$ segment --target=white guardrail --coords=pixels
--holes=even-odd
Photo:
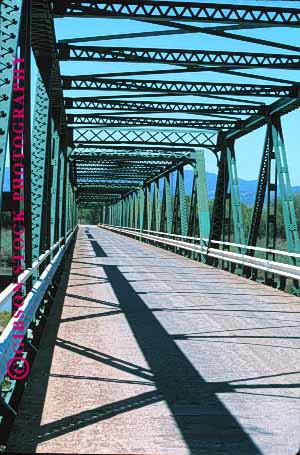
[[[237,264],[286,277],[295,280],[300,280],[300,267],[297,266],[260,258],[237,252],[226,251],[216,248],[208,248],[208,239],[171,234],[157,231],[145,230],[141,231],[140,229],[98,224],[99,226],[113,231],[122,233],[143,239],[151,240],[161,244],[168,245],[208,256],[214,258],[228,261]],[[286,256],[297,259],[300,259],[300,254],[283,251],[243,245],[229,242],[217,241],[212,240],[211,243],[215,244],[224,245],[245,251],[250,250],[272,253],[278,255]],[[185,241],[181,239],[186,239],[189,241]],[[179,237],[181,240],[177,240]]]
[[[22,319],[25,331],[28,329],[41,302],[45,294],[47,289],[57,270],[76,229],[68,232],[65,245],[62,245],[64,238],[62,238],[48,250],[39,257],[37,261],[33,263],[32,268],[25,270],[18,278],[17,282],[9,285],[4,291],[0,293],[0,310],[11,300],[16,291],[15,289],[17,283],[25,284],[30,277],[44,262],[57,248],[60,248],[40,276],[26,297],[22,306],[23,316],[16,318],[12,318],[0,336],[0,384],[6,375],[6,367],[7,363],[14,355],[14,350],[16,350],[16,339],[12,337],[14,333],[13,324]]]

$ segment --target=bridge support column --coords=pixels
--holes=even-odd
[[[288,251],[298,253],[300,252],[300,244],[295,211],[293,194],[291,186],[286,153],[280,117],[276,117],[272,119],[272,136],[277,170],[280,193],[280,198],[281,198],[284,222],[285,229],[288,246]]]
[[[4,176],[9,132],[10,131],[11,113],[13,93],[13,69],[12,62],[13,56],[17,56],[17,51],[22,14],[22,6],[23,0],[15,0],[11,6],[10,1],[0,3],[0,43],[1,65],[0,69],[1,89],[1,93],[0,116],[1,120],[0,133],[0,211],[2,206]]]
[[[58,224],[58,239],[62,238],[63,232],[63,200],[64,192],[65,172],[65,159],[66,161],[65,155],[63,151],[61,151],[60,156],[60,168],[59,173],[60,171],[59,180],[59,190],[58,209],[59,207],[58,216],[59,217]]]
[[[271,122],[267,126],[265,139],[262,157],[258,179],[258,184],[252,214],[247,245],[252,246],[256,246],[263,213],[264,203],[266,199],[266,225],[265,234],[266,238],[265,245],[266,249],[275,249],[276,245],[277,227],[276,228],[277,210],[277,170],[275,162],[275,155],[273,149],[273,144],[271,128]],[[244,273],[247,277],[251,277],[253,280],[257,280],[257,270],[248,267],[244,267]],[[265,283],[274,286],[274,274],[270,274],[269,272],[265,272]],[[266,251],[265,257],[269,260],[275,260],[275,254]],[[247,255],[254,256],[254,250],[248,250]]]
[[[197,197],[198,212],[200,231],[200,236],[204,238],[209,238],[210,232],[210,219],[208,199],[208,194],[206,176],[204,150],[197,150],[195,153],[196,164],[195,167],[195,182]]]
[[[198,236],[202,239],[209,239],[210,231],[210,217],[208,199],[207,183],[206,178],[205,161],[204,150],[196,149],[193,155],[195,161],[194,170],[192,193],[189,220],[189,229],[188,231],[190,236]],[[201,256],[201,260],[204,261],[205,257],[202,253]],[[204,245],[202,241],[200,245]]]
[[[151,184],[147,184],[145,188],[145,207],[146,211],[145,216],[145,223],[146,221],[145,229],[151,230],[151,226],[152,210],[152,205],[151,188]]]
[[[174,205],[173,220],[173,233],[178,234],[185,236],[187,235],[188,228],[187,217],[187,204],[185,192],[184,179],[184,167],[182,166],[177,172],[176,186],[175,195]]]
[[[143,187],[138,190],[138,197],[139,215],[139,221],[138,219],[139,226],[138,226],[140,230],[144,229],[144,221],[145,203],[145,195]]]
[[[118,202],[117,211],[117,225],[120,226],[122,225],[122,201],[120,201]]]
[[[229,186],[230,190],[232,211],[234,230],[234,242],[245,245],[244,225],[241,206],[239,184],[237,170],[236,161],[235,156],[234,145],[232,142],[227,148],[227,160],[229,179]]]
[[[282,208],[285,232],[288,246],[288,251],[294,253],[300,253],[300,243],[294,204],[294,199],[290,181],[287,158],[282,129],[281,120],[279,116],[271,118],[271,127],[273,144],[277,171],[280,194],[280,199]],[[298,259],[290,258],[291,264],[300,266],[300,260]],[[286,280],[282,278],[280,287],[284,289]],[[294,280],[294,285],[297,289],[297,293],[300,286],[298,282]]]
[[[218,161],[219,168],[212,217],[210,237],[209,247],[218,248],[218,244],[211,243],[211,240],[231,241],[231,217],[233,222],[234,243],[245,244],[244,226],[241,207],[239,186],[234,147],[234,143],[228,143],[224,141],[223,134],[219,133],[218,139],[220,154]],[[218,260],[208,259],[207,263],[217,265]],[[234,271],[235,265],[226,264],[226,267]],[[224,268],[226,263],[222,262]],[[224,250],[227,247],[223,246]]]
[[[153,200],[152,206],[152,210],[151,229],[155,231],[159,231],[160,227],[161,211],[161,205],[159,191],[159,180],[156,180],[153,184],[153,197],[152,202]]]
[[[52,170],[51,198],[51,204],[50,227],[50,244],[53,245],[57,239],[56,231],[57,221],[57,198],[59,179],[59,166],[60,144],[60,140],[59,136],[57,132],[54,128],[54,124],[52,121],[52,135],[53,139],[52,146],[52,158],[51,162]]]
[[[49,100],[42,80],[40,75],[38,75],[36,90],[36,95],[34,111],[32,145],[32,180],[31,184],[32,188],[32,257],[34,262],[39,257],[42,251],[41,239],[42,233],[42,214],[45,176],[46,155],[48,151],[49,114]]]
[[[164,183],[161,211],[161,218],[160,229],[162,232],[166,232],[170,234],[172,233],[172,218],[173,220],[172,200],[170,184],[170,175],[169,173],[163,177],[163,185]]]
[[[134,227],[134,193],[132,193],[127,196],[128,203],[129,219],[128,227]]]
[[[139,205],[138,194],[135,190],[134,195],[134,228],[136,229],[138,228],[139,216]]]

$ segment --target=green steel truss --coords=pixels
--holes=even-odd
[[[22,0],[15,0],[0,3],[0,117],[1,121],[0,125],[0,207],[2,202],[2,191],[4,176],[4,171],[6,159],[9,133],[10,129],[10,121],[12,101],[13,77],[13,62],[14,58],[17,54],[18,42],[18,38],[20,29],[22,9]]]
[[[6,0],[0,4],[0,200],[3,211],[11,210],[11,192],[3,189],[4,168],[10,147],[9,140],[12,124],[12,56],[22,52],[25,33],[30,26],[31,47],[37,69],[31,142],[24,146],[31,163],[31,178],[24,191],[31,200],[31,219],[27,224],[27,233],[32,240],[32,261],[77,224],[78,208],[93,208],[98,211],[99,222],[201,238],[204,243],[219,248],[211,241],[229,241],[244,245],[239,250],[250,255],[254,252],[246,247],[261,243],[260,232],[264,218],[266,225],[265,247],[275,248],[278,236],[276,230],[280,200],[288,251],[300,254],[299,231],[299,214],[295,208],[288,167],[288,151],[285,144],[281,118],[300,107],[299,75],[300,65],[299,48],[286,38],[275,42],[268,31],[295,29],[300,26],[300,9],[283,0],[280,7],[269,5],[246,5],[242,2],[141,1],[57,0],[31,0],[31,21],[24,21],[26,0]],[[247,231],[239,186],[239,139],[261,128],[266,129],[252,218]],[[122,19],[131,20],[132,27],[126,32],[57,40],[55,33],[55,19],[65,17],[92,18],[110,21],[114,30]],[[221,45],[186,48],[186,38],[181,47],[166,44],[163,48],[155,46],[157,36],[166,38],[166,43],[172,43],[172,37],[198,38],[198,33],[203,44],[212,37]],[[219,166],[215,193],[208,192],[205,156],[211,153]],[[255,273],[245,267],[244,275],[254,278]],[[82,71],[69,70],[75,61]],[[266,282],[274,284],[274,278],[266,273]],[[68,61],[62,76],[61,65]],[[31,94],[27,87],[27,100],[31,99]],[[140,20],[140,27],[133,27]]]
[[[71,146],[68,150],[67,133],[64,120],[64,105],[59,100],[63,90],[58,88],[57,79],[59,67],[54,53],[47,52],[47,48],[54,48],[56,41],[52,19],[47,2],[35,0],[31,2],[19,0],[6,0],[0,4],[0,135],[0,210],[11,213],[13,226],[13,210],[25,211],[25,246],[24,250],[26,258],[25,266],[29,267],[45,251],[63,237],[65,242],[67,233],[77,225],[77,213],[74,188],[70,180],[70,163],[67,158],[68,152],[71,153]],[[17,207],[13,196],[14,190],[12,179],[9,188],[3,184],[10,168],[11,179],[15,178],[14,165],[19,158],[18,165],[24,165],[24,183],[20,193],[24,200]],[[23,145],[21,149],[15,149],[13,143],[13,130],[21,131],[22,122],[30,130],[30,105],[32,105],[33,116],[32,132],[31,137],[27,129],[22,139]],[[30,50],[32,50],[37,64],[37,75],[34,99],[32,96],[33,90],[30,81]],[[25,82],[20,84],[14,75],[14,60],[24,58],[24,65],[18,64],[19,76],[24,68]],[[24,98],[24,111],[15,112],[14,98],[17,93]],[[1,279],[1,288],[14,277],[10,274]],[[27,36],[32,36],[31,49],[26,41]],[[43,40],[38,36],[42,22]],[[33,280],[39,276],[35,272]],[[46,51],[48,59],[43,58]],[[19,156],[13,154],[18,150]]]
[[[241,24],[269,25],[296,25],[300,23],[300,16],[298,8],[287,8],[272,6],[263,6],[259,5],[249,6],[238,3],[228,5],[225,3],[221,4],[216,2],[204,2],[158,1],[153,2],[149,0],[139,2],[139,3],[125,0],[116,2],[99,0],[79,1],[81,0],[64,0],[55,2],[54,3],[53,13],[60,18],[61,16],[82,17],[86,15],[89,17],[114,17],[136,19],[151,19],[159,22],[168,19],[173,20],[188,21],[213,22]]]

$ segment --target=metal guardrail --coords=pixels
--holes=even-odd
[[[300,254],[287,252],[280,250],[267,249],[262,247],[253,247],[234,243],[211,240],[211,243],[230,246],[235,248],[241,252],[226,251],[215,248],[208,247],[208,239],[198,238],[166,233],[157,231],[146,230],[142,231],[140,229],[107,225],[98,225],[101,227],[114,231],[124,233],[129,235],[154,241],[158,243],[172,246],[200,254],[217,259],[223,260],[273,274],[276,274],[294,280],[300,280],[300,267],[270,260],[259,258],[244,254],[245,251],[251,250],[269,253],[290,257],[295,259],[300,258]],[[191,240],[195,243],[188,242],[181,239]],[[175,240],[179,238],[182,240]]]
[[[25,284],[29,278],[45,261],[57,248],[60,248],[35,283],[26,297],[22,306],[23,316],[11,319],[6,327],[0,337],[0,385],[7,373],[6,366],[8,361],[13,357],[17,342],[13,337],[14,331],[13,324],[23,320],[25,330],[28,329],[43,298],[60,264],[63,257],[77,228],[68,232],[65,244],[62,245],[64,238],[62,238],[48,250],[43,254],[39,258],[32,266],[32,268],[25,270],[18,278],[17,283],[10,284],[4,291],[0,293],[0,309],[6,304],[8,299],[11,299],[16,292],[16,284],[19,283]]]

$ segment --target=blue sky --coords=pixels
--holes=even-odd
[[[162,36],[147,38],[86,42],[87,45],[111,46],[156,47],[187,49],[198,49],[259,52],[288,53],[287,51],[249,43],[240,42],[236,40],[210,36],[202,33],[192,33],[194,34]],[[109,34],[138,32],[164,29],[163,27],[129,20],[64,18],[55,20],[57,39],[66,39]],[[240,139],[236,143],[236,153],[239,177],[248,180],[257,179],[264,140],[265,128],[261,129]],[[300,185],[299,160],[299,149],[300,135],[299,126],[300,115],[299,110],[286,115],[283,119],[284,134],[288,157],[288,161],[292,185]],[[123,63],[95,63],[61,62],[61,68],[62,74],[78,74],[99,73],[154,69],[164,69],[169,67],[160,65],[140,64],[135,65]],[[282,28],[239,31],[244,35],[292,44],[296,46],[300,46],[300,30],[296,28]],[[185,73],[173,75],[163,75],[164,79],[224,82],[228,81],[241,82],[264,83],[260,80],[237,76],[233,78],[223,74],[206,71],[201,73]],[[300,82],[300,71],[279,70],[269,69],[260,71],[261,75],[293,80]],[[253,3],[255,5],[268,3],[271,5],[300,7],[300,1],[280,1],[264,2],[248,0],[245,4]],[[206,167],[209,172],[216,172],[216,159],[209,150],[206,154]],[[67,91],[66,96],[101,96],[104,92],[83,92]],[[176,101],[206,102],[204,97],[176,97]],[[275,99],[268,99],[258,100],[254,98],[248,98],[256,101],[271,102]],[[37,72],[33,70],[33,84]],[[174,98],[161,98],[161,100],[174,100]],[[148,76],[153,79],[163,76]],[[210,102],[223,102],[216,100],[210,100]],[[248,74],[255,71],[247,70]],[[145,96],[145,100],[151,98]],[[242,98],[236,102],[242,102]]]

